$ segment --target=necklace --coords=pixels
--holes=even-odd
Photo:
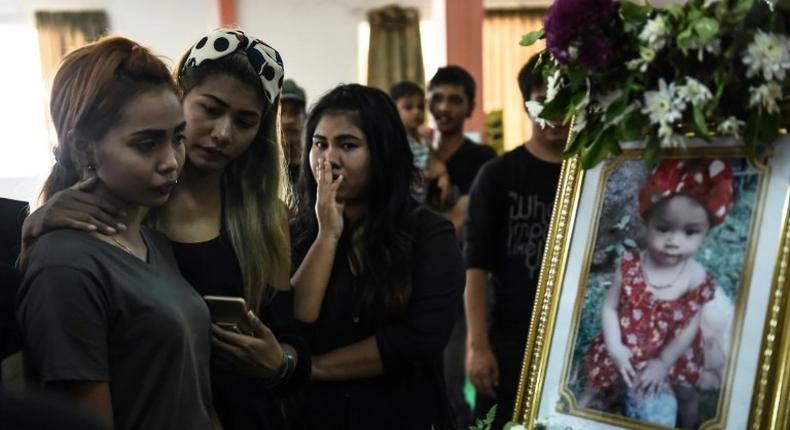
[[[117,235],[112,235],[110,237],[116,245],[126,252],[132,255],[135,255],[133,251],[127,246],[120,241],[117,237]]]
[[[649,279],[647,273],[644,269],[644,264],[642,268],[642,273],[644,278],[647,285],[657,290],[666,289],[676,284],[679,279],[681,275],[685,270],[689,259],[686,259],[672,281],[666,284],[660,285],[652,283]]]

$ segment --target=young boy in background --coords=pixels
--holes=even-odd
[[[400,117],[406,130],[410,147],[414,156],[414,166],[421,171],[424,182],[415,191],[415,197],[420,201],[426,203],[440,211],[453,202],[449,200],[451,192],[449,178],[445,164],[431,155],[430,140],[420,129],[425,123],[425,93],[419,85],[410,81],[401,81],[393,86],[390,90],[390,95],[399,111]]]

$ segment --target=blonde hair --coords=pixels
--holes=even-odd
[[[182,58],[176,70],[179,86],[184,96],[210,75],[228,75],[248,85],[255,90],[263,104],[263,115],[258,132],[250,146],[243,154],[229,163],[223,171],[221,184],[223,196],[222,221],[241,268],[245,297],[252,309],[258,310],[262,304],[269,301],[277,290],[290,290],[291,251],[287,208],[284,202],[284,190],[282,179],[284,174],[283,159],[278,138],[277,120],[279,97],[271,104],[266,103],[260,79],[244,53],[237,52],[211,61],[207,61],[196,67],[183,68],[188,54]]]

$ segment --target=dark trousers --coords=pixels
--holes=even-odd
[[[465,372],[465,353],[466,331],[465,315],[460,313],[457,318],[452,330],[449,341],[444,351],[444,373],[448,399],[456,419],[456,426],[460,429],[466,429],[470,427],[472,423],[472,413],[464,396]]]
[[[499,384],[495,390],[496,398],[488,397],[477,391],[475,406],[475,419],[483,418],[493,405],[497,404],[496,417],[491,429],[501,429],[512,417],[516,395],[523,359],[525,343],[527,334],[525,332],[523,340],[501,340],[491,339],[491,344],[499,369]]]

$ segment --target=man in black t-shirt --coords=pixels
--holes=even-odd
[[[496,156],[495,151],[487,146],[475,143],[464,136],[464,123],[471,115],[475,105],[475,95],[476,85],[470,74],[459,66],[447,66],[439,69],[428,84],[428,106],[437,126],[438,138],[434,139],[432,156],[445,163],[451,187],[450,198],[443,213],[454,225],[459,241],[463,234],[463,220],[467,205],[469,189],[481,166]],[[463,395],[465,377],[464,360],[464,348],[466,331],[463,307],[459,305],[458,316],[444,354],[445,376],[448,396],[455,413],[457,428],[468,428],[471,423],[471,413]]]
[[[473,142],[464,135],[464,123],[471,116],[475,106],[475,98],[476,84],[467,71],[457,66],[447,66],[439,69],[428,85],[428,101],[429,109],[436,125],[438,135],[433,144],[433,156],[445,163],[451,185],[456,191],[443,214],[454,224],[458,237],[462,238],[463,224],[463,217],[468,201],[468,194],[473,180],[484,163],[497,155],[491,147]]]
[[[487,163],[480,171],[471,189],[465,223],[466,229],[464,254],[467,268],[465,299],[468,330],[466,350],[466,368],[470,379],[477,389],[476,416],[483,416],[493,404],[497,404],[496,418],[492,428],[500,428],[511,418],[522,360],[556,188],[568,129],[561,127],[541,126],[532,118],[532,137],[521,146]],[[539,71],[534,70],[537,60],[536,55],[519,72],[519,84],[525,104],[529,101],[544,102],[546,93]],[[489,330],[487,301],[489,278],[493,289],[494,302]]]

